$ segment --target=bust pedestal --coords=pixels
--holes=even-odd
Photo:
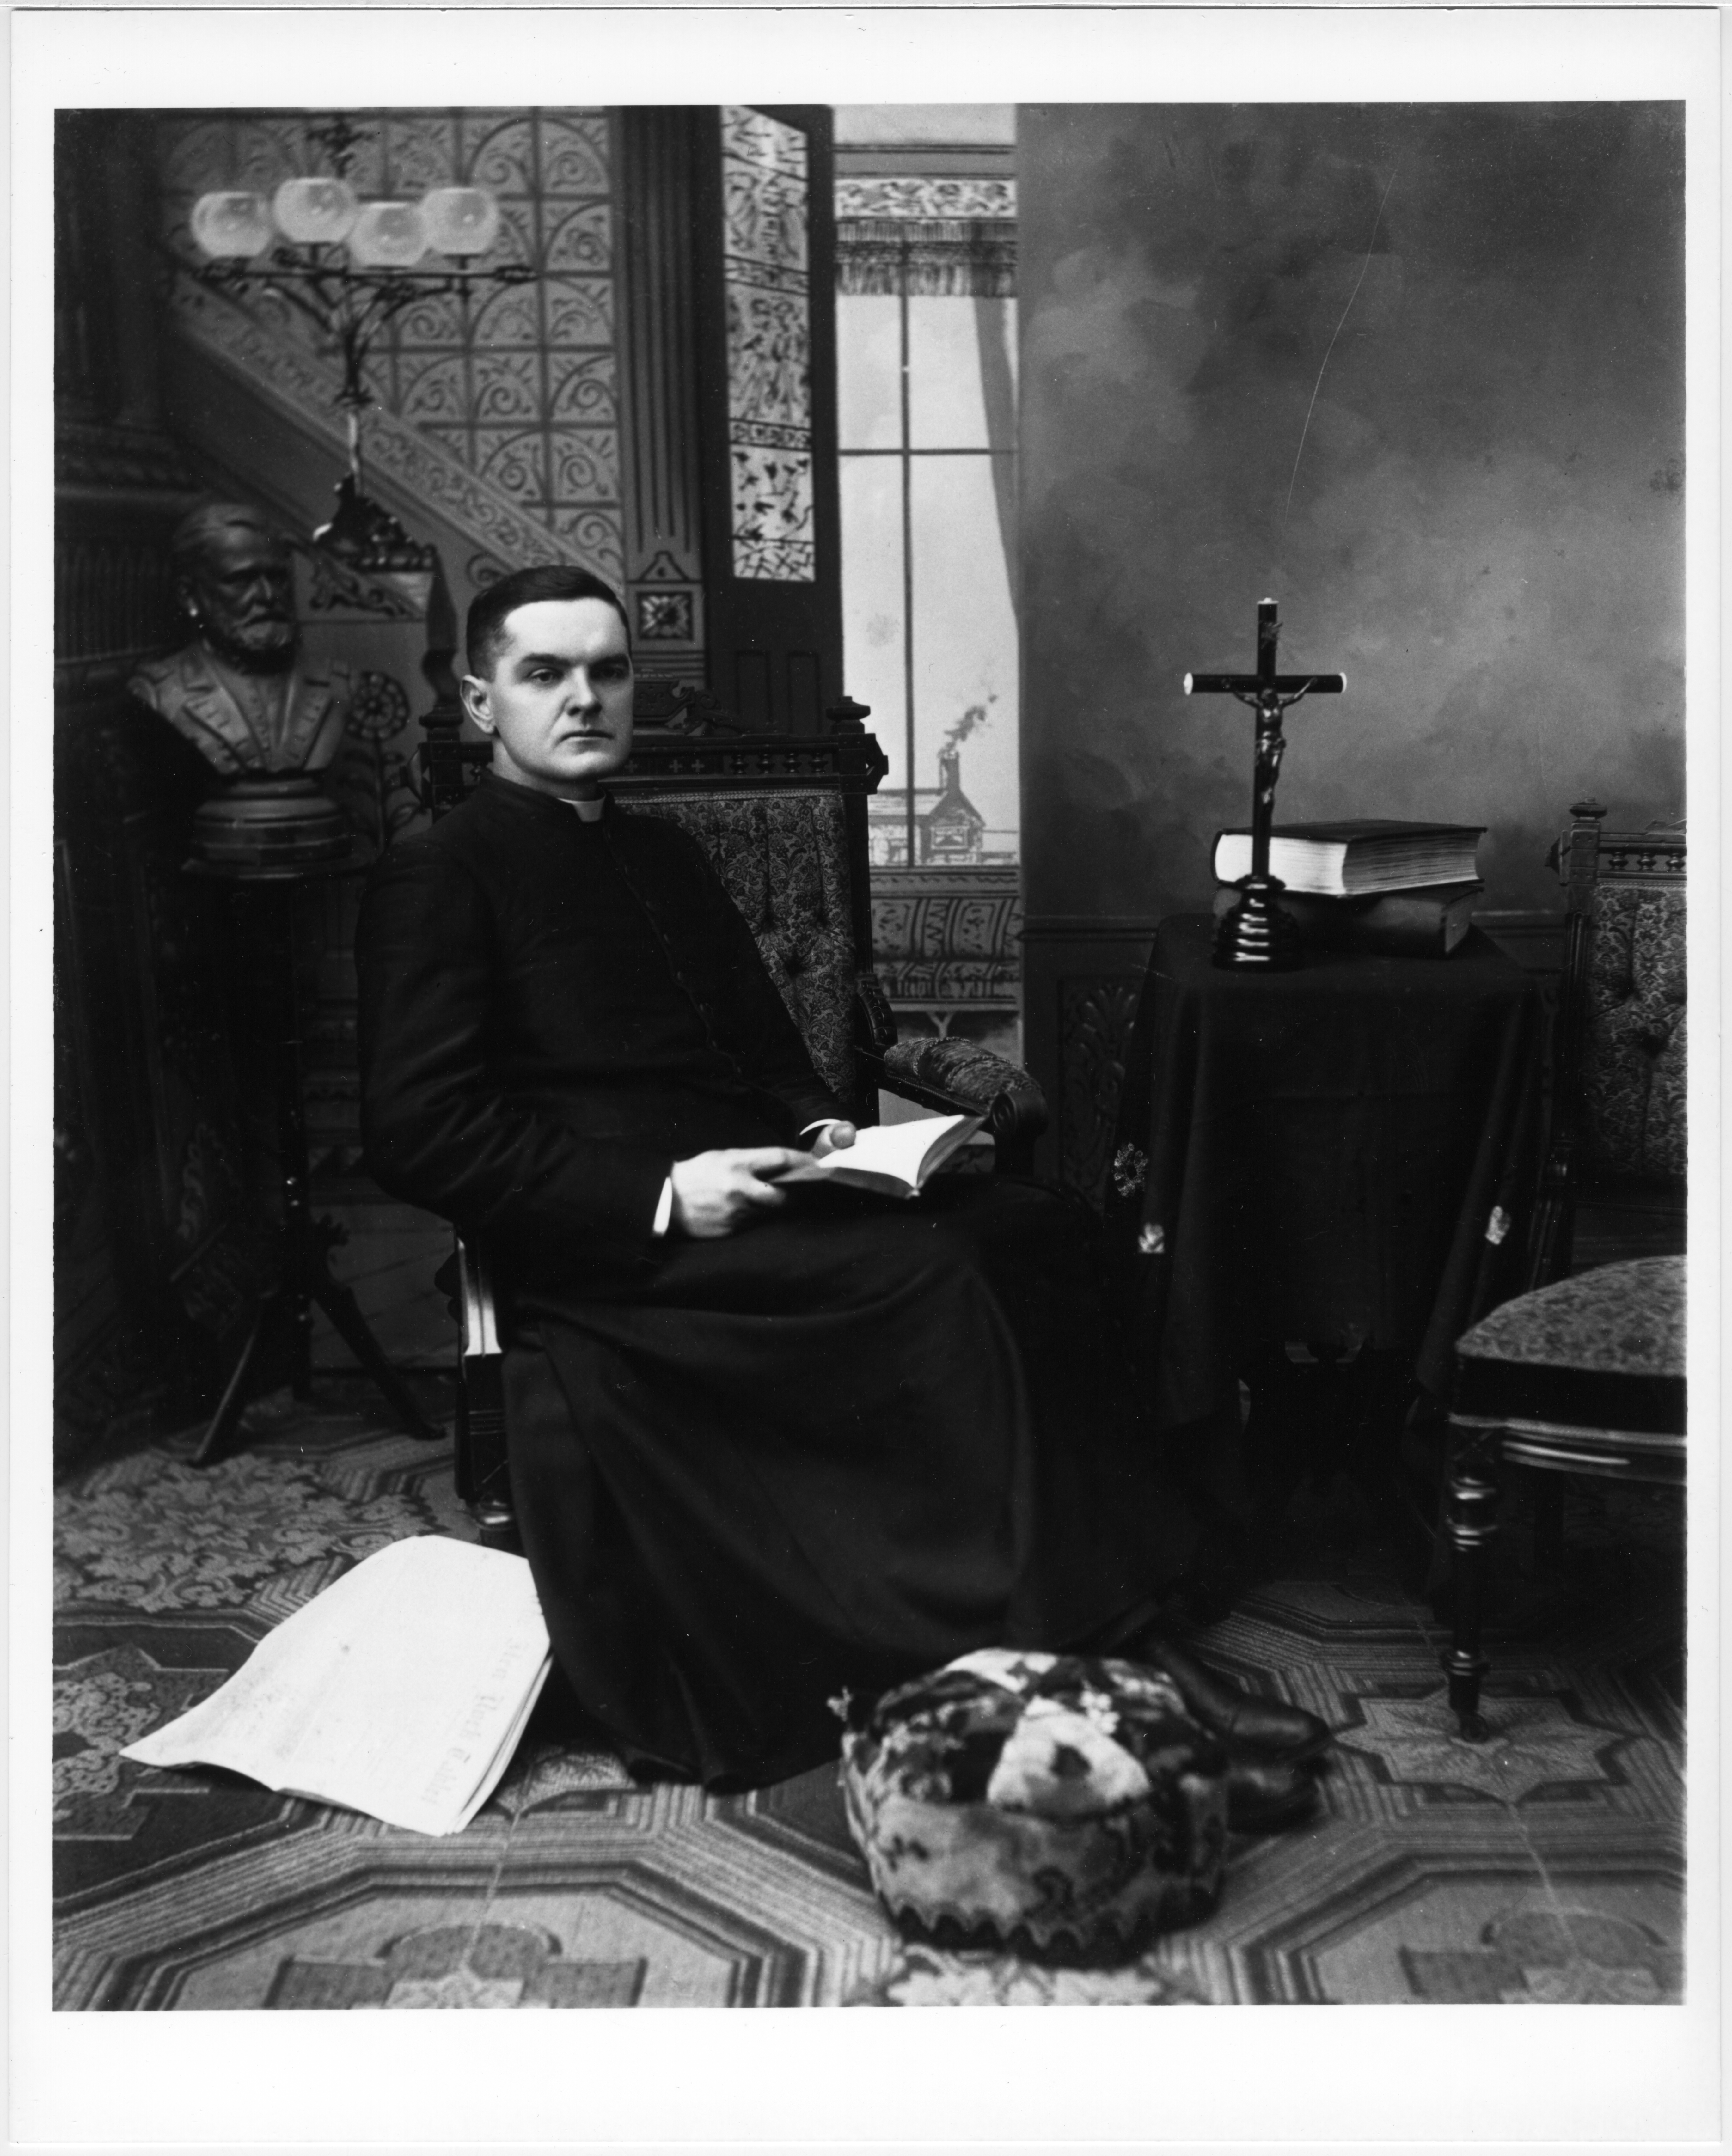
[[[331,843],[315,783],[297,778],[246,781],[215,801],[207,830],[203,810],[194,832],[218,848],[218,858],[189,860],[187,874],[229,881],[254,911],[257,947],[271,982],[282,1186],[276,1280],[260,1298],[236,1363],[193,1459],[195,1466],[208,1466],[222,1455],[248,1398],[263,1348],[286,1324],[291,1389],[296,1399],[311,1397],[312,1307],[321,1308],[410,1435],[431,1442],[443,1435],[423,1416],[409,1389],[381,1351],[349,1288],[331,1276],[327,1256],[344,1232],[330,1219],[314,1219],[311,1206],[307,1131],[303,1083],[301,996],[293,949],[293,909],[298,892],[324,880],[357,874],[343,858],[291,861],[285,835],[297,816],[313,844]],[[267,856],[262,865],[234,857],[249,846]],[[334,808],[322,803],[338,824],[346,857],[349,836]],[[247,817],[246,808],[278,812]]]

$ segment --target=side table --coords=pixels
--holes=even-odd
[[[1213,968],[1211,919],[1185,915],[1160,924],[1145,977],[1118,1112],[1106,1227],[1145,1394],[1164,1429],[1199,1421],[1235,1405],[1241,1378],[1258,1394],[1278,1389],[1289,1343],[1304,1343],[1324,1366],[1349,1359],[1373,1374],[1385,1419],[1409,1399],[1415,1380],[1438,1399],[1447,1394],[1452,1342],[1481,1312],[1519,1288],[1532,1172],[1541,1009],[1535,983],[1476,931],[1447,958],[1411,958],[1308,948],[1299,970],[1268,975]]]

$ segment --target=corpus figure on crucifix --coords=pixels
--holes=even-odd
[[[1342,693],[1346,680],[1341,673],[1281,675],[1275,670],[1280,628],[1277,600],[1265,598],[1258,606],[1257,671],[1251,675],[1187,673],[1184,681],[1185,693],[1225,693],[1252,707],[1257,716],[1251,832],[1252,870],[1236,886],[1242,896],[1220,922],[1213,960],[1217,968],[1289,970],[1300,963],[1299,935],[1294,920],[1277,905],[1282,883],[1269,874],[1269,848],[1276,783],[1286,743],[1281,727],[1283,711],[1310,693]]]

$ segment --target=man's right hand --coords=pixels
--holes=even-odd
[[[804,1163],[809,1156],[789,1147],[768,1147],[716,1149],[675,1163],[671,1173],[673,1192],[671,1225],[695,1240],[726,1237],[753,1218],[786,1204],[786,1193],[765,1179]]]

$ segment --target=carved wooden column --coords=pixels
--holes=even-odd
[[[694,266],[692,115],[684,109],[620,108],[612,115],[616,148],[616,346],[621,415],[621,470],[628,604],[640,673],[706,685],[704,581]]]
[[[827,107],[616,109],[618,324],[627,583],[640,674],[705,685],[753,732],[822,733],[826,709],[843,696],[835,369],[833,156]]]
[[[842,696],[839,485],[836,449],[833,131],[829,107],[727,107],[701,113],[692,119],[695,256],[707,633],[711,688],[755,731],[820,734],[825,709]]]

